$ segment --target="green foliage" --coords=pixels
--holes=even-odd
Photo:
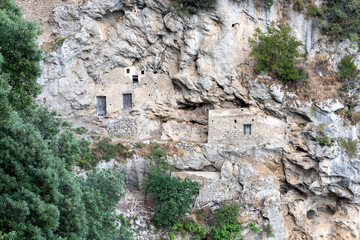
[[[264,4],[266,5],[268,9],[270,9],[274,3],[274,0],[264,0]]]
[[[144,146],[144,144],[139,142],[138,141],[135,145],[136,148],[143,148]]]
[[[323,11],[314,4],[309,4],[307,8],[306,15],[309,16],[316,17],[320,17],[324,15]]]
[[[208,229],[207,227],[203,227],[201,224],[195,223],[192,219],[188,219],[188,220],[181,221],[183,222],[178,221],[174,223],[171,229],[173,231],[187,232],[193,235],[193,238],[197,239],[201,239],[205,237],[208,233]]]
[[[322,23],[323,33],[329,36],[333,39],[339,40],[343,40],[349,37],[350,34],[354,33],[359,35],[360,31],[360,1],[356,0],[327,0],[325,4],[324,11],[324,17],[321,23]]]
[[[296,49],[303,44],[299,41],[297,41],[295,37],[290,35],[291,29],[289,25],[285,24],[280,30],[273,27],[268,27],[268,33],[263,33],[260,29],[256,29],[255,39],[249,39],[249,43],[252,48],[250,55],[255,58],[257,62],[256,66],[256,70],[274,74],[281,82],[288,83],[302,78],[306,75],[303,70],[296,67],[296,58],[303,56]]]
[[[38,47],[36,41],[36,37],[40,34],[40,30],[36,24],[23,18],[20,9],[16,6],[12,0],[2,0],[0,7],[0,54],[2,57],[2,66],[0,75],[6,75],[8,82],[11,87],[10,92],[7,96],[11,105],[17,110],[20,110],[32,103],[32,99],[40,93],[40,87],[36,80],[41,75],[40,61],[42,58],[42,52]]]
[[[45,108],[39,106],[33,101],[39,90],[35,79],[40,73],[39,62],[41,58],[41,54],[36,45],[37,28],[35,24],[28,22],[22,18],[19,8],[10,0],[2,0],[0,4],[0,58],[2,70],[0,74],[0,224],[0,239],[14,240],[33,239],[57,240],[64,239],[72,240],[97,239],[129,239],[128,226],[124,218],[118,220],[124,224],[119,228],[115,224],[113,212],[117,202],[123,194],[124,185],[121,175],[116,172],[90,172],[87,181],[79,180],[73,173],[73,167],[74,163],[85,157],[92,157],[88,142],[84,140],[77,140],[69,129],[60,132],[62,121]]]
[[[82,135],[88,132],[88,130],[84,127],[78,127],[74,129],[71,130],[77,134]]]
[[[201,10],[210,11],[215,9],[216,1],[217,0],[176,0],[171,2],[170,3],[170,7],[172,10],[185,15],[194,14]]]
[[[115,168],[111,169],[99,171],[95,169],[88,174],[86,181],[83,179],[80,180],[83,193],[83,199],[86,211],[86,218],[91,225],[89,227],[87,239],[101,239],[106,240],[127,239],[131,239],[131,233],[128,229],[129,222],[122,215],[118,216],[115,213],[115,209],[118,202],[125,193],[125,185],[123,181],[123,173]],[[122,231],[116,230],[122,225]]]
[[[198,194],[199,188],[199,184],[188,179],[181,180],[180,178],[172,178],[164,173],[156,171],[154,172],[150,171],[148,178],[145,182],[145,190],[147,195],[155,198],[157,204],[158,204],[155,208],[154,221],[155,225],[160,226],[172,226],[178,219],[182,219],[189,210],[190,209],[190,205]]]
[[[242,239],[242,235],[241,233],[242,229],[239,223],[235,223],[233,224],[227,224],[220,226],[215,227],[212,232],[212,236],[214,240],[229,240]]]
[[[155,144],[150,146],[150,154],[149,156],[151,160],[149,163],[149,169],[148,171],[149,175],[153,175],[160,174],[173,169],[173,166],[171,165],[167,162],[165,156],[166,158],[167,153],[166,149],[163,149],[159,144]]]
[[[72,123],[67,121],[63,121],[61,125],[62,127],[67,128],[68,128],[72,127]]]
[[[262,227],[263,231],[267,234],[267,237],[274,237],[274,235],[272,227],[270,224],[266,224],[268,225],[263,225]]]
[[[223,240],[238,239],[242,239],[242,237],[241,233],[242,229],[240,224],[237,218],[237,216],[239,213],[239,207],[237,204],[233,203],[229,205],[224,205],[220,208],[216,210],[215,209],[214,215],[216,226],[212,231],[212,236],[214,240]]]
[[[251,222],[247,225],[247,228],[249,228],[257,232],[259,232],[261,229],[258,227],[257,227],[255,223]]]
[[[327,136],[317,136],[316,139],[319,143],[321,146],[327,146],[331,147],[331,138],[330,138]]]
[[[341,60],[338,65],[338,70],[339,68],[338,75],[340,76],[340,80],[344,82],[353,80],[356,77],[357,73],[357,68],[354,62],[355,61],[353,57],[353,56],[346,54]]]
[[[220,208],[216,210],[215,209],[214,217],[217,225],[221,226],[227,224],[233,224],[238,223],[237,214],[238,216],[239,210],[239,205],[235,204],[237,203],[233,203],[229,205],[224,205]]]
[[[176,239],[176,234],[172,232],[170,232],[168,233],[170,240],[172,240]]]
[[[118,161],[128,158],[130,158],[133,154],[133,153],[120,143],[114,144],[112,143],[110,138],[103,138],[92,150],[92,154],[93,152],[95,162],[92,163],[92,166],[101,160],[105,160],[108,161],[112,158],[113,158]]]
[[[345,151],[350,158],[358,157],[357,156],[357,146],[358,142],[357,140],[345,139],[341,138],[337,140],[340,142],[340,147],[345,150]]]
[[[305,9],[305,5],[303,1],[304,0],[295,0],[294,3],[293,7],[294,9],[295,10],[301,12]]]

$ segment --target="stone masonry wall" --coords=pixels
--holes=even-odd
[[[258,145],[268,145],[280,147],[285,147],[285,122],[277,118],[265,115],[260,115],[254,114],[248,109],[244,109],[239,109],[209,110],[209,130],[208,141],[209,143],[241,145],[245,146]],[[251,125],[251,135],[244,135],[244,125]]]

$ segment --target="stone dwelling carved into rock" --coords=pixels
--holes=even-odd
[[[241,108],[237,109],[233,109],[209,110],[208,143],[219,144],[233,144],[239,146],[245,145],[247,146],[262,145],[278,147],[285,147],[285,121],[267,115],[257,114],[248,108]]]

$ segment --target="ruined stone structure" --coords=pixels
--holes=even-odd
[[[248,108],[241,108],[239,109],[234,109],[212,110],[209,111],[209,124],[208,143],[217,144],[232,144],[240,146],[266,146],[266,145],[278,147],[285,147],[285,130],[286,126],[285,122],[277,118],[267,115],[252,113]]]

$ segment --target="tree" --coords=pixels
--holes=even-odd
[[[19,6],[18,8],[12,0],[2,0],[0,4],[0,53],[3,57],[2,70],[2,74],[8,75],[8,82],[11,87],[11,89],[8,96],[11,103],[17,111],[30,104],[35,97],[40,93],[40,85],[36,82],[41,73],[40,62],[42,59],[42,53],[36,43],[36,38],[41,32],[36,24],[23,18]]]
[[[215,8],[216,0],[176,0],[171,2],[171,8],[176,11],[182,13],[186,15],[190,14],[194,14],[198,12],[200,10],[207,10],[205,11],[214,10]]]
[[[357,73],[357,68],[354,62],[355,61],[353,57],[353,56],[346,54],[341,60],[338,65],[338,69],[339,69],[338,73],[341,81],[350,81],[352,80],[356,77]]]
[[[0,6],[0,155],[0,239],[42,239],[46,240],[59,239],[77,240],[86,239],[130,239],[128,225],[124,217],[115,215],[114,211],[116,204],[124,194],[124,184],[122,180],[122,174],[117,170],[97,171],[89,172],[87,181],[74,175],[72,170],[75,163],[86,157],[91,157],[90,145],[84,140],[77,140],[69,129],[59,129],[62,121],[45,108],[37,105],[34,100],[39,90],[36,79],[40,72],[41,51],[37,47],[35,41],[38,30],[34,24],[23,19],[18,7],[11,0],[2,0]],[[7,35],[12,32],[14,36]]]
[[[289,25],[285,24],[279,29],[272,27],[268,27],[267,34],[262,32],[260,29],[256,29],[255,39],[249,39],[249,42],[252,49],[250,56],[254,57],[257,62],[256,65],[256,70],[274,74],[281,82],[288,83],[301,78],[304,76],[304,70],[296,67],[298,57],[305,56],[298,52],[297,48],[303,44],[294,37],[290,35],[291,29]]]

